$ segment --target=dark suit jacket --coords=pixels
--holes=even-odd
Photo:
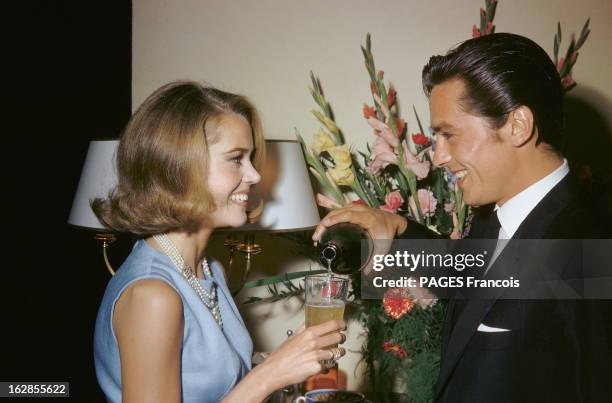
[[[610,344],[606,327],[612,320],[609,311],[610,301],[592,300],[517,300],[499,299],[495,297],[488,299],[450,299],[445,316],[441,365],[436,394],[436,402],[556,402],[601,402],[612,401],[612,380]],[[577,204],[572,184],[567,176],[541,200],[519,227],[512,239],[582,239],[606,237],[586,211]],[[489,206],[477,209],[470,236],[477,239],[492,236],[486,232],[491,225],[492,210]],[[490,275],[500,270],[511,270],[520,266],[510,248],[506,247],[490,269]],[[402,238],[427,237],[422,227],[411,224]],[[506,332],[483,332],[477,330],[481,323],[491,327],[510,329]],[[554,270],[572,271],[575,262],[569,253],[565,266]]]

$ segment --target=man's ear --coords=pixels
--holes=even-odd
[[[510,141],[511,144],[516,147],[520,147],[529,141],[534,136],[535,132],[534,117],[532,111],[526,106],[520,106],[510,113],[508,121],[511,130]]]

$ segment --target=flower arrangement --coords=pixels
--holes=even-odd
[[[367,145],[367,152],[355,151],[348,144],[324,95],[319,78],[311,72],[309,89],[318,109],[311,112],[322,125],[309,147],[300,134],[296,133],[301,145],[310,171],[319,184],[321,191],[316,197],[319,205],[328,209],[335,209],[352,203],[361,204],[395,213],[402,214],[440,234],[455,239],[463,238],[469,230],[471,211],[464,202],[453,173],[433,166],[432,157],[435,140],[424,130],[415,107],[413,109],[417,130],[410,130],[406,121],[400,115],[397,90],[385,83],[383,70],[376,70],[369,33],[362,51],[369,78],[372,101],[363,105],[363,117],[371,128],[374,137],[372,146]],[[360,276],[359,272],[352,277],[357,316],[365,330],[366,340],[361,351],[374,390],[383,393],[392,390],[393,381],[403,384],[413,402],[427,402],[432,400],[439,367],[444,301],[420,298],[403,289],[390,289],[381,301],[359,300]],[[589,32],[587,19],[577,42],[573,36],[564,58],[557,57],[561,41],[561,28],[559,23],[554,41],[554,60],[561,77],[564,90],[568,91],[577,85],[570,74]],[[493,22],[498,0],[486,0],[484,9],[480,9],[480,27],[472,26],[472,36],[476,37],[496,32]]]

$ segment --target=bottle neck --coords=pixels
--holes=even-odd
[[[331,242],[327,242],[321,251],[321,259],[323,263],[330,264],[334,262],[339,255],[340,251],[339,247],[333,243]]]

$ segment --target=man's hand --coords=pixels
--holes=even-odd
[[[406,230],[408,223],[404,217],[396,214],[362,205],[349,205],[332,211],[325,217],[321,221],[315,230],[312,238],[314,242],[319,242],[321,236],[326,229],[335,224],[343,222],[347,222],[358,225],[367,230],[372,238],[376,240],[381,239],[392,240],[397,235],[402,233]]]

